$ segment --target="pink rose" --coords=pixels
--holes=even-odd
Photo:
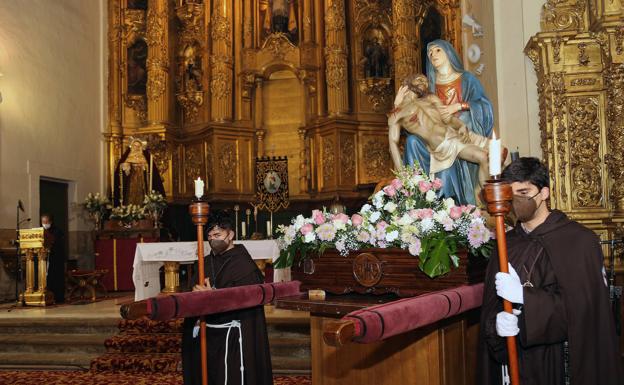
[[[443,183],[441,179],[437,178],[435,178],[432,183],[432,185],[433,189],[438,190],[442,187]]]
[[[417,215],[419,218],[420,219],[433,218],[434,211],[432,209],[428,208],[424,209],[417,209]]]
[[[391,185],[394,189],[398,191],[399,190],[403,187],[403,184],[400,179],[396,178],[392,180]]]
[[[305,235],[313,231],[313,225],[309,223],[307,223],[301,227],[300,231],[302,235]]]
[[[383,188],[384,193],[390,197],[392,197],[396,195],[396,190],[394,186],[393,185],[389,185]]]
[[[469,213],[469,215],[476,206],[469,204],[467,205],[461,206],[464,213]]]
[[[313,210],[312,213],[312,217],[314,221],[317,225],[321,225],[321,224],[325,223],[325,218],[323,214],[320,210]]]
[[[388,225],[385,221],[380,221],[376,226],[377,229],[380,230],[384,230]]]
[[[332,218],[333,221],[339,221],[345,224],[347,224],[349,218],[346,214],[342,213],[339,213],[332,216]]]
[[[424,193],[428,192],[431,188],[431,183],[424,181],[420,181],[418,184],[420,192],[424,194]]]
[[[458,206],[453,206],[450,210],[450,217],[455,220],[461,217],[463,213],[463,211],[462,207]]]
[[[410,210],[409,209],[408,215],[413,218],[415,219],[419,219],[419,214],[418,210],[414,209]]]
[[[351,218],[352,224],[357,227],[361,225],[363,221],[363,217],[361,215],[357,214],[353,214]]]

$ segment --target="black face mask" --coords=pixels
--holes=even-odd
[[[533,196],[528,197],[517,195],[513,196],[512,206],[515,214],[518,220],[523,223],[529,221],[534,218],[536,212],[539,207],[543,201],[538,206],[534,199],[539,193],[539,192]]]
[[[209,241],[210,246],[212,250],[215,255],[218,255],[222,253],[227,249],[229,244],[224,240],[218,239],[214,239]]]

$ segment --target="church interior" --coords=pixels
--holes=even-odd
[[[395,171],[397,162],[424,166],[422,178],[427,178],[439,146],[408,126],[425,126],[420,112],[404,120],[393,140],[390,121],[412,76],[419,73],[440,104],[458,107],[450,112],[463,128],[489,144],[474,146],[492,163],[494,141],[506,149],[497,159],[499,171],[520,156],[540,159],[549,172],[549,210],[559,210],[600,238],[618,346],[624,348],[621,332],[624,235],[624,0],[1,0],[0,9],[0,384],[188,384],[183,378],[182,345],[183,326],[176,298],[174,315],[165,317],[170,299],[191,292],[204,267],[197,257],[208,246],[211,212],[223,212],[232,224],[233,242],[246,248],[266,281],[258,306],[263,304],[274,384],[478,384],[477,352],[482,286],[487,263],[451,249],[440,258],[424,240],[379,238],[376,243],[360,234],[329,244],[306,241],[307,227],[323,242],[322,226],[333,222],[336,235],[373,218],[366,210],[385,192],[391,214],[404,181]],[[393,325],[382,319],[379,339],[366,335],[367,307],[422,298],[432,320],[387,338]],[[465,243],[471,251],[497,247],[492,235],[504,217],[490,210],[487,185],[479,197],[476,180],[465,197],[445,194],[445,186],[427,202],[455,198],[457,204],[492,214],[482,221],[489,243]],[[435,298],[422,295],[458,289],[459,303],[444,299],[444,314],[437,315]],[[459,148],[446,169],[480,167]],[[461,185],[461,171],[432,175],[433,193],[436,181]],[[434,48],[442,49],[444,64],[436,64]],[[442,125],[444,142],[456,132]],[[469,94],[477,89],[480,111]],[[390,151],[395,138],[400,159]],[[485,184],[499,186],[496,177]]]

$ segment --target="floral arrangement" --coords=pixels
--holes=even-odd
[[[83,206],[87,212],[91,215],[98,215],[103,218],[112,207],[110,202],[107,197],[103,196],[99,193],[89,193],[85,199]]]
[[[153,219],[155,228],[159,228],[159,220],[164,210],[167,206],[167,202],[163,196],[158,192],[153,190],[149,193],[144,196],[143,206],[145,213],[149,215]]]
[[[131,204],[126,206],[120,206],[113,208],[110,217],[112,219],[117,219],[125,225],[129,225],[133,222],[146,218],[145,212],[145,208],[141,206]]]
[[[149,193],[144,196],[143,206],[148,213],[152,213],[156,212],[161,213],[167,206],[167,202],[163,196],[158,192],[153,190]]]
[[[442,188],[442,182],[439,178],[432,179],[416,167],[405,167],[395,172],[396,178],[390,183],[371,197],[371,202],[364,205],[358,212],[350,217],[343,213],[331,214],[326,211],[314,210],[310,219],[300,215],[293,219],[291,226],[278,226],[280,255],[276,263],[277,268],[292,266],[296,254],[305,259],[310,251],[320,254],[328,248],[336,248],[341,255],[346,256],[351,251],[372,247],[383,248],[395,247],[407,249],[412,256],[419,257],[419,268],[431,278],[448,273],[452,264],[457,267],[459,259],[456,255],[458,248],[467,249],[471,254],[488,257],[491,251],[493,234],[487,227],[479,209],[471,205],[457,206],[452,198],[440,199],[437,193]]]

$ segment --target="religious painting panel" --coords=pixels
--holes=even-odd
[[[228,135],[215,134],[213,137],[214,149],[213,160],[212,164],[213,170],[209,172],[214,175],[214,193],[226,193],[247,194],[252,195],[254,190],[253,169],[254,171],[253,156],[253,143],[251,135],[242,137],[236,137]]]

